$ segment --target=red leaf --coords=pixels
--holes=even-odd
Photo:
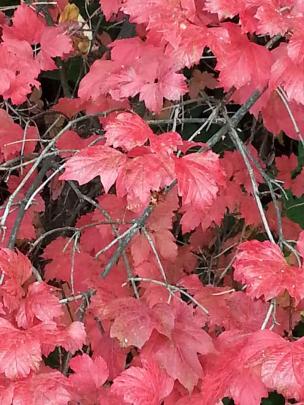
[[[70,367],[75,372],[69,378],[69,379],[78,395],[79,395],[79,400],[83,399],[92,403],[96,403],[102,386],[108,378],[108,370],[107,365],[103,358],[99,356],[93,359],[86,354],[82,354],[71,359],[70,363]]]
[[[247,349],[244,354],[247,358],[247,363],[249,367],[259,367],[259,373],[263,382],[269,390],[275,390],[287,398],[304,399],[303,378],[304,341],[303,337],[297,341],[291,342],[284,339],[271,331],[260,331],[255,334],[249,339]]]
[[[1,125],[0,130],[0,149],[6,161],[16,156],[21,153],[26,155],[33,152],[35,148],[38,137],[38,133],[35,127],[30,126],[24,131],[19,125],[15,124],[9,115],[4,110],[0,110],[0,121]]]
[[[56,405],[65,405],[73,399],[71,394],[72,388],[67,378],[61,373],[57,371],[49,371],[37,374],[32,374],[26,378],[15,382],[10,383],[6,390],[0,390],[0,396],[1,404],[6,405],[14,403],[22,404],[49,405],[53,405],[55,400]]]
[[[150,137],[150,147],[153,152],[156,153],[168,154],[169,155],[173,153],[171,152],[177,151],[178,147],[179,146],[183,145],[183,141],[179,133],[173,132],[167,132],[159,135]]]
[[[47,245],[46,249],[44,250],[43,257],[46,259],[51,259],[52,261],[46,264],[45,270],[45,276],[46,280],[50,280],[55,279],[65,281],[72,284],[71,280],[73,277],[73,282],[75,291],[81,291],[88,288],[88,284],[100,273],[100,264],[84,251],[77,252],[73,253],[73,245],[71,242],[67,247],[68,239],[61,237],[59,237]],[[74,253],[74,266],[73,263],[72,256]]]
[[[73,50],[72,43],[68,36],[63,31],[61,27],[47,26],[43,20],[29,7],[24,4],[17,8],[12,19],[13,23],[12,27],[4,27],[4,36],[5,40],[11,39],[15,39],[27,41],[30,44],[40,44],[41,49],[36,59],[40,64],[40,68],[43,70],[57,69],[56,65],[51,58],[56,57],[62,57]]]
[[[178,199],[176,191],[176,187],[167,194],[164,201],[159,201],[149,218],[147,222],[147,228],[158,252],[163,258],[175,262],[177,255],[177,247],[174,236],[171,231],[173,218],[178,208]],[[137,234],[131,243],[131,251],[135,268],[146,261],[153,262],[155,256],[147,239],[144,234]],[[160,271],[158,276],[161,277]]]
[[[237,404],[259,405],[262,398],[268,395],[266,387],[255,372],[254,368],[248,367],[246,355],[244,353],[249,345],[248,343],[250,335],[237,331],[223,332],[215,342],[215,347],[218,353],[206,356],[204,367],[204,377],[201,392],[201,403],[208,405],[213,405],[225,396],[232,397]],[[250,344],[254,346],[254,339]]]
[[[95,317],[86,315],[86,329],[88,337],[88,341],[90,342],[93,353],[93,358],[101,356],[105,361],[107,365],[109,372],[109,380],[112,380],[120,374],[124,370],[126,362],[127,350],[123,349],[120,345],[118,340],[114,338],[111,338],[108,332],[101,330],[100,325],[100,321]]]
[[[293,29],[293,34],[287,46],[287,49],[288,55],[292,61],[298,64],[304,63],[303,62],[303,56],[304,46],[303,33],[304,35],[303,26],[303,20],[299,19],[298,21],[295,20],[296,24],[295,22]]]
[[[212,352],[214,348],[211,337],[202,329],[199,320],[193,316],[193,309],[185,304],[176,300],[174,306],[166,304],[159,304],[154,307],[154,312],[158,308],[160,314],[166,314],[166,319],[169,315],[173,316],[174,324],[168,323],[164,323],[165,327],[161,330],[158,326],[159,332],[167,336],[158,336],[146,345],[149,355],[153,354],[159,363],[172,378],[176,379],[191,392],[198,381],[202,376],[202,368],[198,358],[198,353],[205,354]],[[145,351],[142,356],[146,356]],[[160,316],[164,319],[164,315]]]
[[[207,43],[206,25],[216,21],[213,17],[203,12],[203,4],[199,3],[197,4],[192,0],[183,0],[182,3],[157,1],[143,3],[141,0],[129,0],[123,4],[122,10],[131,17],[131,22],[143,23],[149,27],[148,37],[152,43],[156,43],[167,44],[166,57],[175,58],[172,64],[182,67],[186,66],[189,67],[199,62],[204,48]]]
[[[3,30],[3,36],[4,40],[11,39],[15,39],[27,41],[31,44],[39,44],[41,36],[45,28],[45,24],[42,18],[31,8],[25,4],[21,4],[23,5],[18,6],[14,13],[12,20],[12,27],[5,26]]]
[[[155,361],[142,359],[143,367],[131,367],[123,372],[115,379],[111,389],[115,393],[123,397],[128,404],[139,405],[159,405],[171,392],[173,388],[173,379],[167,375],[165,371],[159,367]]]
[[[28,392],[29,388],[32,395],[32,403],[36,405],[53,405],[55,400],[57,405],[65,405],[72,399],[71,390],[72,392],[69,382],[66,377],[63,376],[62,373],[55,371],[51,371],[49,372],[31,376],[30,381],[30,389],[28,382],[25,382],[24,389]],[[23,398],[22,396],[19,401],[22,403],[21,401]]]
[[[198,208],[201,210],[211,205],[213,202],[219,190],[219,185],[224,184],[224,174],[219,161],[218,155],[210,151],[205,153],[194,153],[184,156],[183,158],[175,159],[175,168],[178,184],[178,193],[183,199],[183,205],[190,205]]]
[[[125,164],[127,157],[120,152],[107,146],[98,145],[96,146],[89,147],[81,151],[66,162],[65,167],[65,173],[59,178],[62,180],[77,180],[80,185],[85,184],[97,176],[99,176],[106,192],[108,192],[117,179],[119,168]]]
[[[108,319],[114,319],[111,329],[110,336],[119,339],[122,346],[129,346],[133,345],[139,348],[141,348],[149,338],[155,325],[154,319],[152,318],[152,314],[148,307],[143,302],[130,297],[131,298],[122,298],[114,301],[103,310],[104,317]]]
[[[294,179],[293,172],[297,170],[298,164],[298,160],[296,155],[292,154],[289,156],[284,156],[276,157],[275,161],[278,172],[277,176],[278,180],[282,180],[284,183],[284,188],[292,191],[293,195],[300,197],[304,192],[304,184],[303,179],[304,173],[303,169]]]
[[[121,4],[121,0],[98,0],[100,1],[100,5],[105,16],[107,20],[109,20],[113,14],[117,14],[119,10]]]
[[[81,138],[76,131],[68,130],[62,135],[56,143],[57,148],[60,150],[60,156],[65,157],[65,156],[69,156],[72,152],[62,152],[62,150],[80,150],[85,148],[96,139],[97,139],[97,135],[91,136],[88,138]]]
[[[56,324],[52,323],[46,324],[42,324],[40,328],[41,332],[40,340],[43,347],[43,354],[48,355],[57,346],[62,346],[65,350],[73,353],[82,348],[82,347],[86,342],[86,335],[85,328],[83,323],[78,321],[74,321],[67,327],[56,326]]]
[[[162,46],[155,46],[137,37],[118,40],[112,43],[112,61],[106,60],[97,61],[93,64],[89,73],[82,79],[79,89],[79,97],[83,98],[96,100],[100,96],[108,93],[116,100],[123,100],[129,97],[133,97],[139,94],[139,99],[145,102],[146,106],[152,111],[157,112],[161,110],[163,103],[163,97],[172,100],[178,100],[180,96],[186,93],[187,89],[184,76],[175,72],[181,68],[176,66],[175,59],[171,56],[163,57],[164,52]]]
[[[218,14],[220,18],[231,18],[238,14],[245,6],[246,2],[245,2],[238,0],[231,0],[233,1],[225,0],[206,0],[206,4],[205,6],[207,10],[213,13],[217,13]]]
[[[41,50],[37,57],[39,61],[42,70],[50,70],[57,69],[56,63],[51,58],[58,57],[63,57],[68,54],[73,50],[72,42],[70,38],[63,32],[62,28],[58,27],[46,27],[43,31],[40,41],[41,46]]]
[[[284,156],[276,157],[275,161],[278,172],[277,179],[283,181],[284,183],[284,188],[287,189],[291,189],[292,185],[292,172],[298,167],[297,157],[293,154],[289,156]]]
[[[33,59],[33,54],[31,46],[26,41],[10,40],[6,40],[0,44],[0,51],[1,55],[0,64],[0,70],[1,74],[0,83],[0,94],[6,99],[11,99],[14,104],[22,104],[26,99],[26,97],[32,90],[33,85],[38,88],[41,84],[36,80],[40,72],[40,68],[38,62]]]
[[[0,317],[0,371],[4,373],[7,378],[12,379],[19,377],[25,377],[29,374],[31,370],[37,371],[42,360],[41,351],[41,346],[39,340],[40,339],[39,335],[35,337],[31,335],[31,331],[26,331],[17,329],[8,321]]]
[[[187,92],[187,86],[185,82],[185,77],[181,74],[176,73],[174,70],[174,62],[166,59],[167,58],[161,58],[155,65],[151,64],[148,73],[148,77],[144,78],[149,82],[143,85],[140,90],[140,100],[145,102],[146,107],[153,112],[160,112],[163,105],[163,99],[172,100],[177,100]]]
[[[127,194],[128,204],[128,208],[131,210],[138,211],[145,206],[146,206],[150,199],[151,191],[158,191],[163,187],[170,184],[174,178],[173,162],[169,159],[162,159],[162,157],[152,154],[146,154],[128,161],[126,165],[122,169],[119,174],[116,185],[118,196],[122,197]]]
[[[269,94],[265,93],[265,98],[268,99],[266,105],[262,107],[262,112],[264,124],[267,129],[272,132],[276,135],[279,135],[281,131],[285,132],[287,136],[291,137],[292,139],[299,140],[299,133],[295,128],[293,124],[288,111],[281,98],[277,92],[274,91]],[[300,128],[300,132],[302,133],[304,129],[304,106],[299,104],[292,100],[289,100],[288,104],[291,111],[296,122],[298,127]]]
[[[111,88],[111,84],[109,80],[113,74],[120,70],[120,66],[116,63],[112,61],[108,60],[96,60],[92,65],[89,72],[81,81],[79,86],[78,95],[81,99],[86,101],[91,100],[97,101],[101,94],[107,94]]]
[[[134,266],[135,268],[144,262],[148,259],[151,251],[151,248],[147,239],[144,234],[137,234],[133,239],[131,243],[131,252],[133,260]]]
[[[276,53],[276,60],[272,67],[271,83],[271,87],[282,86],[287,94],[288,101],[294,101],[300,104],[304,105],[303,87],[304,89],[304,75],[303,71],[301,67],[301,63],[297,63],[292,60],[288,54],[288,49],[286,44],[281,44]]]
[[[6,307],[11,311],[18,308],[21,299],[25,293],[22,286],[32,275],[32,267],[31,263],[26,256],[19,252],[15,252],[1,247],[0,252],[0,268],[2,275],[3,279],[2,284],[0,287],[0,291],[3,297],[3,302],[5,307]]]
[[[160,200],[152,212],[147,222],[148,229],[156,233],[164,229],[168,230],[172,229],[172,222],[175,216],[175,212],[179,209],[179,204],[176,187],[175,187],[169,192],[168,192],[164,200]]]
[[[234,275],[235,279],[247,285],[247,291],[250,296],[257,298],[264,296],[266,301],[281,294],[286,290],[295,300],[296,305],[304,296],[304,269],[290,266],[286,262],[279,247],[273,243],[267,241],[263,242],[255,241],[249,241],[241,244],[238,248],[238,252],[233,266],[235,270]]]
[[[17,233],[17,240],[32,239],[36,237],[37,224],[39,224],[38,213],[44,210],[44,201],[39,194],[37,195],[34,200],[32,205],[25,211],[25,214],[23,219],[22,224]],[[7,228],[3,238],[1,241],[3,245],[7,245],[11,231],[16,221],[19,210],[14,205],[10,210],[6,223]],[[21,178],[19,177],[17,181],[10,181],[15,177],[11,175],[8,186],[13,189],[18,185]],[[19,193],[18,203],[21,202],[24,197],[24,192]],[[4,207],[0,209],[0,216],[2,216],[4,211]]]
[[[297,242],[297,249],[300,254],[302,257],[302,262],[304,265],[304,231],[302,231],[299,236]]]
[[[219,49],[215,49],[215,53],[218,59],[217,68],[220,72],[219,79],[224,88],[229,88],[233,86],[238,89],[245,85],[254,84],[255,89],[256,88],[262,89],[268,81],[270,77],[270,71],[272,63],[271,53],[264,47],[249,41],[246,35],[242,34],[241,29],[234,24],[229,24],[225,25],[228,30],[229,38],[228,43],[221,43]]]
[[[111,120],[107,122],[105,126],[106,134],[106,145],[112,145],[114,148],[121,147],[127,151],[132,149],[137,146],[141,146],[145,144],[148,139],[153,136],[153,132],[145,122],[138,115],[125,112],[126,113],[121,113],[116,116]]]
[[[81,111],[85,109],[86,105],[87,104],[80,99],[78,98],[72,98],[74,99],[63,97],[63,98],[59,98],[58,102],[54,105],[52,106],[52,110],[60,112],[70,118],[71,118]],[[59,140],[60,141],[61,137]]]
[[[29,286],[26,298],[21,302],[16,316],[17,323],[19,327],[26,328],[33,326],[33,320],[38,319],[43,322],[53,321],[54,319],[63,315],[62,307],[57,296],[53,294],[53,289],[44,282],[35,282]]]
[[[286,9],[277,7],[275,2],[271,1],[261,5],[258,9],[254,17],[259,20],[258,28],[257,33],[262,34],[267,34],[273,36],[279,34],[283,36],[290,26],[292,25],[293,21],[289,13],[292,8],[286,7]]]

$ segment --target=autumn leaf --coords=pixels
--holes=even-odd
[[[143,146],[148,139],[153,136],[153,132],[145,122],[137,115],[125,112],[127,113],[121,113],[116,116],[110,121],[107,122],[105,126],[106,135],[106,144],[115,147],[113,148],[121,147],[125,150],[128,151],[137,146]]]
[[[246,292],[253,297],[258,298],[263,297],[267,300],[274,298],[283,293],[287,290],[290,296],[294,298],[296,305],[304,296],[304,274],[303,269],[293,266],[289,266],[282,254],[280,248],[275,244],[267,241],[263,242],[257,241],[248,241],[240,245],[233,265],[235,270],[234,277],[237,281],[244,282],[247,286]]]
[[[178,185],[178,194],[182,197],[184,206],[189,205],[202,210],[212,204],[219,190],[219,185],[224,184],[224,173],[222,169],[217,155],[210,151],[205,153],[192,153],[183,157],[184,158],[175,159],[175,168]]]
[[[101,145],[95,145],[97,146],[88,147],[69,159],[65,165],[65,173],[59,178],[62,180],[77,180],[80,185],[88,182],[97,176],[99,176],[106,192],[108,192],[111,187],[116,181],[120,167],[124,165],[127,157],[120,152],[107,146]]]
[[[113,392],[122,396],[127,403],[138,405],[158,405],[165,398],[169,395],[173,388],[173,379],[167,375],[165,371],[159,367],[159,365],[153,360],[149,360],[143,359],[142,361],[143,367],[131,367],[123,372],[115,379],[112,388]]]

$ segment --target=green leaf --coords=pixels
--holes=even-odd
[[[40,74],[40,77],[47,79],[53,80],[60,81],[60,75],[59,70],[54,70],[52,71],[45,71]]]
[[[297,170],[299,171],[303,168],[304,164],[304,146],[300,141],[298,144],[298,165]]]
[[[293,336],[298,337],[296,338],[300,338],[304,336],[304,324],[303,320],[299,322],[295,327],[293,331]]]
[[[289,197],[284,199],[284,201],[285,213],[288,218],[294,222],[298,223],[304,230],[304,197],[297,198],[293,196],[291,192],[290,191],[286,191],[287,197]]]
[[[234,401],[232,399],[228,398],[224,398],[223,400],[222,398],[223,405],[234,405]]]
[[[83,66],[84,62],[82,58],[83,57],[77,56],[76,57],[70,58],[66,63],[66,75],[69,81],[70,82],[74,83],[74,84],[78,82],[79,78],[84,75],[83,70]]]
[[[285,404],[285,400],[284,397],[279,394],[275,393],[277,392],[273,392],[271,393],[270,393],[267,399],[263,399],[261,402],[261,405],[283,405]]]

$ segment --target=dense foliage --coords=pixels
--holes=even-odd
[[[87,404],[114,405],[210,405],[229,404],[244,405],[304,403],[304,338],[302,318],[304,303],[304,153],[302,132],[304,128],[304,6],[301,0],[105,0],[12,1],[0,1],[0,171],[1,175],[0,316],[0,404],[5,405]]]

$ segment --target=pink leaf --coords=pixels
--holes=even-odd
[[[218,156],[218,155],[210,151],[205,153],[194,153],[184,156],[183,158],[175,159],[175,168],[178,184],[178,193],[183,199],[183,205],[190,205],[198,208],[201,210],[211,205],[213,202],[219,190],[219,185],[224,184],[224,173],[221,167]]]
[[[31,46],[26,41],[12,40],[6,40],[0,44],[0,51],[1,55],[0,64],[0,94],[6,99],[11,99],[14,104],[22,104],[26,99],[26,97],[32,90],[33,85],[38,88],[41,84],[36,80],[40,72],[40,68],[38,62],[33,59],[33,54]]]
[[[202,376],[202,367],[198,358],[198,353],[203,354],[211,353],[214,349],[211,337],[202,329],[199,320],[193,317],[193,309],[182,302],[176,300],[173,307],[167,304],[157,304],[153,309],[155,312],[158,308],[160,319],[163,319],[163,326],[161,330],[158,326],[159,332],[165,334],[156,337],[146,345],[149,355],[154,355],[158,362],[172,378],[177,379],[190,393],[198,381]],[[171,313],[175,322],[172,325],[172,320],[167,319]],[[157,325],[162,325],[160,320]]]
[[[117,14],[120,6],[121,4],[121,0],[98,0],[100,1],[100,5],[105,16],[107,20],[109,20],[113,14]]]
[[[122,298],[114,301],[104,309],[104,316],[109,319],[115,319],[111,327],[111,337],[116,337],[123,346],[128,346],[133,345],[139,348],[141,348],[150,337],[155,324],[152,314],[147,306],[142,302],[133,298]]]
[[[27,41],[31,44],[39,44],[41,36],[45,28],[45,24],[40,16],[31,8],[27,4],[22,4],[15,10],[14,15],[12,19],[12,23],[13,23],[11,27],[5,26],[3,34],[5,40],[10,39],[15,39]]]
[[[65,350],[73,353],[82,348],[86,341],[86,335],[85,328],[83,323],[78,321],[73,321],[68,327],[56,326],[56,324],[52,323],[38,325],[39,330],[41,335],[40,337],[43,348],[43,353],[48,355],[57,346],[62,346]]]
[[[95,404],[98,399],[98,395],[102,386],[108,378],[108,369],[107,365],[102,357],[98,356],[93,359],[86,354],[82,354],[71,359],[70,366],[74,372],[69,378],[70,381],[74,387],[79,396],[87,401],[89,400]]]
[[[107,146],[98,145],[96,146],[89,147],[81,151],[66,162],[65,167],[65,173],[61,175],[60,180],[77,180],[80,185],[85,184],[97,176],[100,176],[101,181],[107,193],[111,187],[116,181],[120,167],[124,165],[127,157],[120,152]]]
[[[10,379],[21,377],[25,377],[29,374],[31,370],[37,371],[42,359],[41,352],[41,348],[39,340],[39,336],[33,337],[30,332],[17,329],[8,321],[0,317],[0,371],[5,373],[6,377]]]
[[[249,241],[241,244],[238,248],[238,252],[233,266],[235,270],[234,275],[235,279],[247,285],[247,291],[250,296],[257,298],[263,296],[267,300],[278,296],[286,291],[294,298],[296,305],[304,296],[304,270],[300,268],[289,266],[283,256],[279,247],[273,243],[267,241],[263,242],[255,241]]]
[[[150,137],[150,147],[153,152],[156,153],[168,154],[169,156],[173,152],[177,150],[179,146],[183,145],[183,141],[181,137],[178,133],[174,132],[167,132],[156,136]]]
[[[260,331],[255,334],[249,339],[247,349],[244,354],[246,358],[247,365],[255,368],[259,367],[259,372],[261,379],[269,390],[275,390],[287,398],[303,399],[304,395],[303,382],[304,339],[302,338],[297,341],[290,342],[270,331]]]
[[[16,317],[17,323],[19,327],[28,328],[29,326],[33,326],[33,320],[38,319],[43,322],[53,321],[54,319],[63,315],[62,307],[57,296],[53,294],[53,290],[50,286],[43,282],[35,282],[29,286],[26,298],[22,301],[19,307]]]
[[[126,112],[119,114],[111,120],[106,123],[105,127],[106,133],[105,135],[107,140],[106,143],[108,145],[112,145],[114,148],[121,147],[127,151],[128,151],[137,146],[141,146],[145,144],[148,139],[153,136],[153,132],[149,127],[138,115]]]
[[[249,84],[254,84],[255,88],[263,88],[270,78],[270,72],[272,61],[271,53],[264,47],[249,41],[246,35],[241,32],[240,28],[233,24],[227,24],[229,36],[229,42],[221,44],[220,49],[215,49],[215,53],[218,59],[217,68],[220,72],[219,81],[226,89],[234,86],[238,89]]]
[[[143,367],[132,367],[122,372],[120,376],[116,377],[112,389],[113,392],[123,397],[128,404],[139,405],[158,405],[172,392],[174,380],[168,376],[164,370],[160,368],[156,362],[152,360],[142,360]]]
[[[72,400],[72,388],[68,379],[60,372],[46,369],[46,372],[41,372],[38,374],[31,374],[26,378],[10,383],[6,390],[0,390],[0,400],[2,400],[1,404],[8,405],[13,403],[20,404],[51,405],[55,404],[58,405],[65,405]]]
[[[304,231],[302,231],[299,236],[298,238],[297,245],[297,249],[300,254],[302,257],[302,262],[304,265]]]
[[[21,299],[25,293],[22,286],[30,277],[32,273],[32,267],[31,263],[26,256],[19,252],[15,252],[8,249],[2,248],[0,251],[0,269],[3,277],[3,281],[1,287],[0,285],[0,290],[2,294],[4,306],[8,308],[11,311],[18,308]]]
[[[204,375],[201,392],[201,403],[208,405],[212,405],[226,396],[233,398],[236,404],[259,405],[263,397],[267,397],[268,392],[265,386],[253,368],[248,367],[246,353],[247,347],[251,348],[254,344],[254,338],[249,346],[248,342],[251,335],[236,330],[222,333],[215,341],[216,353],[206,356],[204,363]]]
[[[41,38],[40,42],[41,46],[41,50],[37,57],[40,64],[41,70],[50,70],[57,69],[56,65],[52,58],[57,57],[63,57],[68,54],[73,50],[72,42],[70,38],[63,32],[61,28],[57,27],[46,27],[43,32]]]
[[[173,160],[163,158],[153,154],[146,154],[128,161],[128,162],[122,169],[119,174],[117,181],[117,195],[121,197],[125,196],[127,193],[128,203],[129,201],[128,208],[137,211],[149,202],[151,191],[159,191],[161,187],[169,185],[174,178]]]

